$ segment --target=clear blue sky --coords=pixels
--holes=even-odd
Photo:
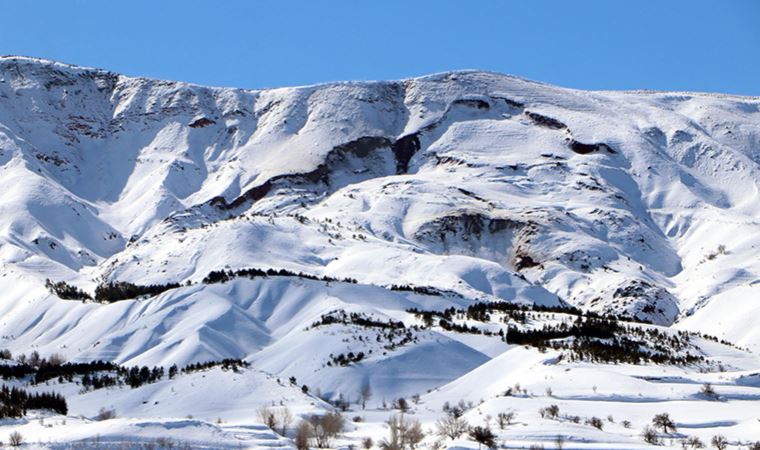
[[[454,69],[474,68],[503,72],[564,86],[593,89],[648,89],[715,91],[760,96],[760,0],[635,0],[415,1],[411,0],[343,1],[203,1],[137,0],[68,1],[0,0],[0,54],[21,54],[110,69],[121,73],[216,85],[259,88],[353,79],[394,79]]]

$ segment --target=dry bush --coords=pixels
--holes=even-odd
[[[66,360],[64,356],[58,353],[53,353],[47,358],[47,362],[51,365],[56,366],[60,366],[66,363]]]
[[[689,437],[683,441],[683,447],[685,448],[698,449],[703,448],[705,447],[704,443],[697,437],[693,436]]]
[[[497,414],[497,418],[499,426],[502,430],[506,428],[506,426],[511,425],[514,420],[515,416],[515,412],[502,412]]]
[[[22,435],[17,431],[13,431],[9,436],[9,445],[13,447],[18,447],[22,445],[24,441],[24,439]]]
[[[660,441],[659,437],[656,430],[650,426],[646,426],[643,430],[641,436],[644,441],[649,444],[655,445],[659,445]]]
[[[727,440],[724,436],[718,435],[712,437],[711,444],[718,450],[725,450],[728,446],[728,442]]]
[[[457,439],[469,430],[469,424],[463,417],[459,417],[452,415],[447,415],[445,418],[441,419],[436,422],[437,434],[443,437],[447,437],[451,439]]]
[[[325,448],[330,447],[331,441],[343,431],[345,423],[343,416],[337,412],[333,412],[323,415],[314,415],[309,418],[309,423],[311,424],[313,437],[318,448]]]
[[[98,414],[95,419],[98,421],[110,420],[116,418],[116,413],[115,409],[108,409],[104,407],[102,408],[101,408]]]
[[[407,419],[403,414],[397,415],[393,414],[386,423],[389,425],[389,437],[381,441],[379,445],[382,450],[394,450],[415,449],[418,444],[424,439],[425,435],[419,421]]]
[[[313,431],[312,427],[310,423],[306,421],[301,421],[296,429],[296,433],[294,438],[294,442],[297,450],[309,450],[309,442],[313,437]]]
[[[586,420],[586,424],[590,426],[594,427],[600,430],[602,430],[604,425],[604,423],[601,418],[595,417],[591,417]]]

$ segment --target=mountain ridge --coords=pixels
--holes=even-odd
[[[206,448],[293,448],[296,428],[282,421],[306,423],[344,410],[344,433],[334,439],[339,448],[387,436],[387,420],[398,411],[422,424],[422,448],[475,449],[467,435],[430,435],[444,421],[461,420],[493,430],[502,446],[572,441],[574,448],[650,448],[641,438],[655,414],[671,413],[681,432],[660,440],[672,448],[692,434],[707,442],[716,433],[728,435],[735,448],[756,436],[760,331],[755,323],[760,275],[760,99],[679,93],[644,93],[572,90],[482,71],[451,72],[398,81],[339,83],[256,91],[129,77],[97,69],[59,68],[58,63],[0,58],[0,344],[3,373],[27,373],[2,383],[35,392],[55,391],[68,401],[68,412],[36,412],[0,425],[37,437],[40,447],[67,448],[80,445],[141,446],[155,439]],[[51,367],[39,357],[94,365],[107,369],[47,376],[38,384],[38,373]]]
[[[347,212],[345,219],[374,238],[377,245],[403,246],[436,255],[482,259],[501,266],[498,277],[524,277],[575,305],[635,315],[664,324],[683,319],[678,310],[695,311],[670,291],[684,273],[675,250],[647,250],[673,247],[667,223],[672,205],[662,209],[663,185],[647,190],[646,177],[630,172],[647,170],[627,148],[633,141],[653,149],[651,162],[680,158],[687,164],[661,166],[682,180],[672,186],[688,194],[673,205],[690,209],[706,199],[708,208],[733,209],[743,216],[739,193],[720,190],[711,179],[692,175],[707,160],[697,155],[720,145],[724,165],[739,167],[743,177],[756,176],[754,144],[757,120],[742,124],[736,132],[751,147],[736,152],[724,132],[719,135],[678,112],[673,117],[680,123],[675,131],[662,132],[655,124],[607,130],[594,107],[613,114],[611,121],[629,127],[619,109],[635,110],[642,122],[665,105],[729,101],[728,107],[746,109],[751,118],[753,98],[680,93],[647,93],[642,100],[632,91],[580,91],[484,71],[455,71],[396,81],[331,83],[269,90],[210,88],[193,84],[122,76],[112,72],[30,58],[2,57],[3,85],[18,84],[12,91],[32,108],[43,112],[32,131],[22,124],[5,128],[6,141],[26,149],[26,164],[37,168],[45,198],[53,192],[75,208],[71,219],[91,215],[90,233],[112,237],[102,242],[90,239],[75,226],[51,233],[51,225],[43,224],[22,248],[51,268],[50,276],[93,286],[93,280],[133,273],[126,281],[183,282],[220,268],[201,253],[186,256],[173,241],[169,266],[179,256],[182,268],[157,268],[151,273],[122,261],[126,254],[153,268],[151,252],[167,230],[191,230],[235,217],[304,214],[329,219],[328,203],[345,204],[340,198],[357,187],[384,190],[372,180],[400,181],[429,170],[417,183],[435,203],[441,194],[433,177],[454,173],[489,177],[483,194],[465,187],[456,193],[466,203],[447,206],[426,219],[413,217],[392,227]],[[348,246],[316,266],[281,255],[258,265],[353,278],[355,267],[328,261],[346,256],[350,261],[357,249]],[[607,210],[571,209],[553,211],[549,191],[570,189],[611,202]],[[505,196],[514,199],[520,189],[535,197],[515,210],[491,199],[503,177],[526,185]],[[589,228],[590,212],[622,223],[614,233],[643,241],[609,248],[610,227]],[[8,69],[8,64],[21,62],[33,71],[59,66],[77,73],[74,78],[47,79],[35,88],[37,74]],[[568,249],[547,269],[534,254],[552,257],[548,247],[529,251],[536,233]],[[627,276],[611,282],[595,272],[620,273],[621,255],[642,265],[640,270],[625,262]],[[464,282],[466,295],[493,295],[492,281],[473,284]],[[517,153],[482,153],[482,145],[516,149]],[[596,248],[590,252],[566,240],[570,236]],[[715,105],[697,104],[684,110],[690,114]],[[80,89],[72,107],[67,87]],[[202,271],[192,265],[192,260],[209,260]],[[391,284],[365,272],[372,284]],[[26,119],[21,109],[4,116]],[[622,106],[635,97],[643,106]],[[565,179],[557,184],[548,180],[558,173]],[[88,74],[98,75],[91,81],[75,78]],[[392,148],[406,138],[406,150]],[[473,148],[461,154],[451,145]],[[524,214],[545,216],[538,223]],[[279,236],[279,231],[267,230],[264,236]],[[599,289],[602,297],[582,292]],[[581,281],[587,288],[567,288]],[[416,230],[418,220],[429,232]],[[508,247],[494,253],[493,245]],[[53,127],[45,136],[38,130]],[[20,242],[13,233],[9,242]]]

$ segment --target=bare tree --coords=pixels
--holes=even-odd
[[[330,446],[332,439],[338,436],[344,430],[345,421],[342,415],[337,412],[332,412],[321,416],[317,415],[314,415],[309,418],[309,423],[311,424],[313,431],[313,436],[316,442],[316,446],[320,448],[325,448]]]
[[[559,407],[554,404],[547,407],[539,409],[539,415],[543,418],[550,418],[554,419],[558,418],[559,414]]]
[[[436,422],[437,432],[438,436],[447,437],[451,439],[457,439],[469,430],[469,425],[463,417],[458,417],[454,415],[447,415],[445,418],[441,419]]]
[[[389,429],[389,437],[384,439],[379,443],[379,447],[383,450],[403,450],[403,440],[401,426],[398,422],[398,417],[394,414],[387,422]]]
[[[668,413],[662,413],[654,416],[652,420],[653,427],[662,429],[663,433],[668,434],[677,430],[676,426],[674,422],[670,417]]]
[[[277,408],[274,413],[276,424],[278,428],[280,435],[285,436],[287,431],[287,429],[293,420],[293,416],[290,411],[287,407],[283,406],[284,407]]]
[[[52,365],[53,366],[58,366],[63,365],[66,361],[65,357],[63,356],[59,353],[52,353],[47,359],[48,364]]]
[[[686,438],[683,443],[684,447],[687,447],[693,449],[700,449],[705,447],[704,443],[697,437],[694,436]]]
[[[401,413],[405,413],[409,411],[410,408],[408,402],[402,397],[393,401],[392,407],[401,411]]]
[[[362,409],[366,409],[366,404],[370,399],[372,396],[372,391],[369,382],[366,382],[362,387],[360,393],[360,400]]]
[[[498,413],[497,418],[500,429],[504,429],[513,422],[515,416],[515,412],[500,412],[502,413]]]
[[[726,449],[728,445],[728,441],[725,437],[720,435],[717,435],[712,437],[711,444],[718,450],[724,450]]]
[[[28,363],[32,366],[35,367],[39,367],[40,364],[42,360],[38,351],[34,350],[30,355],[28,359]]]
[[[410,449],[414,450],[419,443],[425,438],[425,434],[418,420],[411,420],[407,422],[407,423],[404,435],[404,442],[408,445]]]
[[[478,443],[480,449],[484,444],[487,448],[492,449],[496,448],[496,437],[489,427],[476,426],[469,431],[469,435],[471,439]]]
[[[419,421],[407,419],[403,413],[398,415],[393,415],[388,419],[387,423],[389,427],[389,437],[381,441],[379,445],[382,450],[396,450],[415,449],[418,444],[424,439],[425,435]]]
[[[276,431],[277,424],[276,417],[274,411],[270,408],[266,406],[261,406],[258,410],[258,415],[262,422],[268,427],[274,431]]]
[[[309,442],[313,436],[313,432],[312,427],[310,423],[306,421],[301,421],[296,430],[294,441],[297,450],[309,450]]]

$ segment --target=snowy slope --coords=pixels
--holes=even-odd
[[[355,395],[369,379],[378,399],[407,396],[443,386],[505,358],[504,345],[430,329],[388,352],[370,343],[366,330],[313,326],[324,315],[341,310],[366,314],[378,320],[414,320],[405,310],[462,307],[476,301],[502,301],[550,306],[568,304],[592,311],[628,315],[657,324],[715,335],[755,352],[760,351],[760,332],[755,325],[760,272],[755,250],[760,241],[760,99],[697,93],[577,91],[482,71],[453,72],[400,81],[350,82],[260,91],[208,87],[140,78],[31,58],[1,57],[0,66],[0,347],[20,352],[60,353],[74,360],[108,359],[123,364],[171,365],[227,358],[244,358],[260,370],[284,377],[294,376],[329,395]],[[174,282],[186,285],[157,296],[105,305],[58,299],[44,287],[45,280],[65,281],[90,292],[102,281],[125,281],[142,285]],[[285,275],[208,285],[201,282],[212,270],[279,269],[354,282],[328,282]],[[327,367],[331,355],[358,349],[374,352],[359,365]],[[414,286],[425,291],[389,290],[392,285]]]

